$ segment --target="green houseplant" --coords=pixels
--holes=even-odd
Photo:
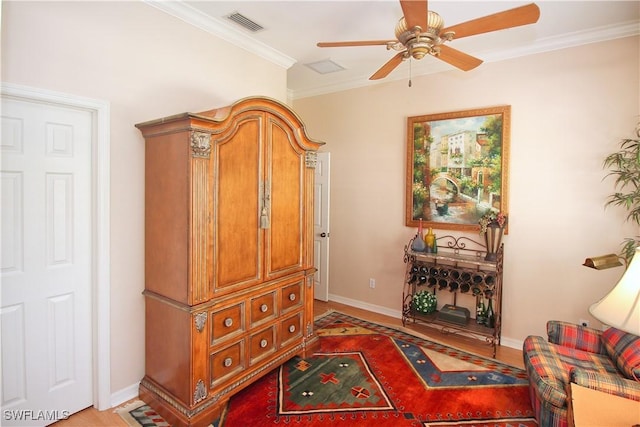
[[[615,176],[615,181],[614,187],[616,191],[608,197],[606,202],[605,207],[611,205],[624,207],[628,212],[626,221],[632,221],[640,226],[640,123],[639,122],[635,130],[635,138],[623,139],[620,143],[620,150],[611,154],[605,158],[603,168],[610,168],[610,172],[605,176]],[[635,252],[636,247],[640,244],[640,235],[632,238],[627,238],[623,241],[620,256],[623,257],[628,265]]]

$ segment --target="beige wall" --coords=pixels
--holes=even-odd
[[[623,269],[597,271],[580,266],[586,257],[618,251],[622,238],[637,235],[637,228],[630,224],[622,225],[626,212],[616,208],[603,209],[606,196],[614,190],[612,180],[603,180],[602,158],[616,149],[620,138],[631,136],[640,115],[639,39],[634,37],[494,63],[488,63],[469,73],[456,71],[414,78],[412,88],[403,80],[331,94],[295,100],[294,107],[306,123],[310,134],[327,143],[323,149],[331,152],[331,214],[330,294],[333,299],[356,303],[384,312],[399,312],[402,305],[403,247],[416,230],[404,226],[405,145],[406,117],[507,104],[512,106],[510,174],[509,235],[505,237],[503,336],[505,345],[518,346],[528,334],[544,334],[546,319],[560,319],[574,321],[583,318],[599,325],[588,313],[588,306],[603,296],[620,276]],[[369,289],[369,277],[377,279],[376,289]]]
[[[113,394],[136,384],[144,374],[144,302],[141,295],[144,285],[144,141],[133,124],[186,111],[196,112],[224,106],[249,95],[263,95],[286,101],[286,70],[208,34],[141,2],[2,2],[2,81],[76,95],[109,101],[111,109],[111,335],[111,389]]]
[[[603,210],[603,203],[613,184],[603,180],[602,158],[615,148],[619,138],[629,136],[639,116],[638,38],[598,44],[482,66],[472,73],[453,72],[413,79],[412,89],[403,81],[295,101],[295,105],[314,139],[327,141],[326,150],[332,152],[332,211],[331,294],[379,310],[400,311],[403,246],[415,230],[404,227],[405,121],[408,116],[503,104],[512,104],[510,233],[506,240],[504,336],[517,341],[529,333],[542,333],[546,318],[589,318],[586,307],[605,293],[622,272],[618,270],[596,272],[580,266],[586,256],[616,251],[622,237],[635,234],[634,227],[621,225],[624,213],[616,209]],[[184,111],[200,111],[225,105],[245,96],[264,95],[286,101],[286,70],[139,2],[6,2],[2,3],[2,81],[109,101],[111,108],[111,276],[112,392],[116,393],[140,380],[144,372],[143,234],[144,144],[133,124]],[[368,288],[369,277],[378,279],[375,291]]]

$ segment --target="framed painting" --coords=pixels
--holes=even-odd
[[[407,123],[407,137],[405,226],[417,227],[421,218],[424,227],[468,231],[479,231],[478,219],[490,209],[508,214],[508,167],[510,135],[510,105],[487,108],[410,117]]]

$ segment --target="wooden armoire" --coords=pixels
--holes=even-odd
[[[230,106],[200,113],[184,113],[136,125],[144,136],[146,145],[145,198],[145,284],[146,338],[145,375],[140,384],[140,397],[173,425],[206,426],[215,418],[232,395],[293,356],[309,354],[318,343],[313,327],[313,218],[314,172],[317,149],[323,144],[309,139],[300,118],[284,104],[268,98],[256,97],[241,100]]]

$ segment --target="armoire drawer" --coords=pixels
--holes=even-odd
[[[276,324],[270,327],[252,334],[249,338],[250,354],[250,363],[252,364],[261,359],[265,356],[275,351],[276,347]]]
[[[241,333],[245,330],[244,319],[244,303],[240,303],[211,314],[211,344],[217,343],[222,339]]]
[[[284,287],[281,292],[281,311],[284,312],[291,309],[299,307],[302,303],[302,290],[303,282],[302,280],[291,285]]]
[[[211,379],[210,383],[212,387],[231,375],[238,373],[244,369],[244,352],[244,341],[239,341],[231,345],[210,355],[210,365]]]
[[[291,341],[300,338],[302,335],[302,316],[300,312],[294,316],[284,319],[280,324],[280,335],[281,347],[286,345]]]
[[[250,315],[251,323],[251,328],[264,321],[275,318],[276,309],[275,305],[276,297],[276,291],[272,291],[268,293],[251,299]]]

